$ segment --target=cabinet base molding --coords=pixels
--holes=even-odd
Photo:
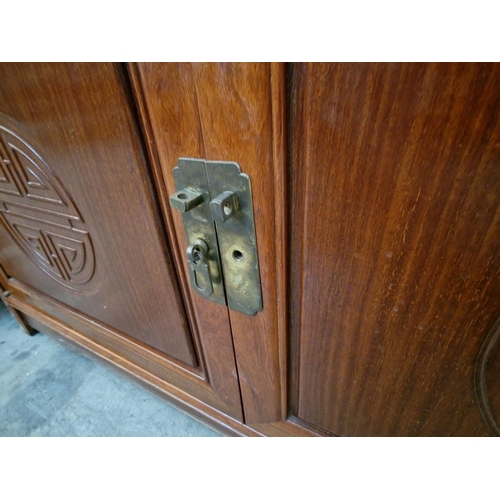
[[[310,437],[323,435],[318,432],[293,420],[288,420],[265,424],[258,424],[250,426],[243,423],[169,382],[141,366],[120,355],[57,318],[20,299],[13,293],[3,299],[9,309],[16,311],[16,319],[22,318],[23,328],[28,328],[30,332],[39,331],[50,336],[75,351],[84,354],[101,363],[157,396],[167,401],[176,407],[217,431],[227,436],[270,437]]]

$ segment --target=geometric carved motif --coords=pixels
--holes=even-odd
[[[493,435],[500,436],[500,405],[494,406],[490,397],[487,379],[487,372],[492,368],[491,363],[500,362],[500,358],[498,354],[500,351],[500,319],[498,319],[490,332],[486,337],[481,347],[476,361],[475,370],[475,389],[476,401],[478,405],[484,421],[490,429]],[[492,389],[496,389],[498,398],[498,380],[490,381],[494,383]],[[500,372],[498,365],[494,371]]]
[[[63,286],[80,292],[91,279],[94,273],[95,263],[92,242],[83,220],[75,204],[60,181],[35,149],[16,133],[0,124],[0,221],[24,253],[45,273]]]

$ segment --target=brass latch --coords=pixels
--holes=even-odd
[[[191,285],[198,294],[223,305],[227,304],[232,309],[250,315],[262,310],[262,299],[250,180],[248,175],[242,173],[238,164],[233,162],[221,162],[187,158],[179,158],[177,167],[173,170],[177,191],[170,199],[171,206],[182,212],[184,227],[188,243],[187,256],[189,265]]]

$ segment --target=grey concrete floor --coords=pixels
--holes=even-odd
[[[0,436],[174,436],[215,437],[220,435],[179,410],[83,355],[75,353],[41,332],[30,338],[23,332],[7,309],[0,302]]]

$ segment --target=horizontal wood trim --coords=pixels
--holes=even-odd
[[[203,373],[176,361],[170,360],[167,356],[120,333],[87,317],[81,313],[73,310],[53,299],[47,297],[15,279],[11,278],[9,282],[10,295],[5,299],[8,305],[37,320],[59,332],[63,331],[76,333],[89,341],[99,345],[120,357],[148,372],[153,376],[172,384],[226,413],[232,415],[230,406],[226,404],[212,389],[205,379]]]
[[[205,393],[199,384],[195,387],[191,386],[179,375],[175,378],[171,373],[167,380],[152,372],[153,364],[143,367],[125,356],[131,353],[119,354],[101,342],[96,341],[72,326],[46,312],[39,309],[27,300],[21,300],[14,292],[4,299],[10,308],[18,310],[32,327],[60,341],[64,341],[68,346],[93,358],[154,394],[160,397],[212,428],[227,436],[268,437],[308,437],[321,436],[318,432],[292,421],[281,421],[269,424],[245,425],[213,405],[219,403],[205,389]],[[99,338],[108,338],[99,331]],[[163,377],[168,373],[165,368],[161,373]],[[184,378],[189,374],[183,373]]]
[[[243,424],[232,418],[166,381],[161,379],[153,374],[88,338],[71,328],[62,325],[46,316],[37,320],[27,314],[31,324],[47,335],[65,343],[69,343],[72,349],[84,354],[103,364],[154,394],[162,398],[211,427],[229,436],[261,435],[246,428]]]
[[[328,435],[320,432],[307,425],[301,425],[298,420],[286,420],[268,424],[256,424],[252,426],[253,429],[268,437],[327,437]]]

